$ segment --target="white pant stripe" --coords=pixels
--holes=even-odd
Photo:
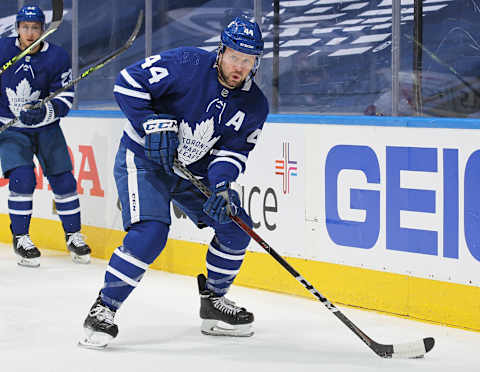
[[[238,274],[239,270],[231,270],[219,268],[208,263],[207,262],[206,266],[208,270],[217,272],[218,273],[230,275],[234,275]]]
[[[109,265],[108,265],[106,270],[121,280],[129,285],[135,287],[140,283],[134,280],[122,273],[117,270]]]
[[[128,176],[128,192],[129,196],[130,216],[131,222],[132,224],[140,221],[140,208],[138,190],[137,169],[134,160],[135,156],[133,152],[127,149],[126,152],[126,160]]]
[[[141,261],[136,258],[129,255],[123,252],[118,248],[113,253],[122,259],[144,270],[146,270],[149,266],[149,265]]]

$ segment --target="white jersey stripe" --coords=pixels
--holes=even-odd
[[[75,95],[75,93],[73,92],[64,92],[60,93],[57,97],[56,95],[56,99],[58,97],[72,97],[72,99]]]
[[[239,174],[242,173],[242,165],[237,161],[231,158],[227,157],[221,157],[214,159],[209,165],[209,169],[214,163],[221,162],[228,162],[234,165],[238,168]]]
[[[130,122],[128,120],[124,127],[124,130],[128,137],[135,142],[144,147],[145,145],[145,139],[141,137],[140,136],[136,131]]]
[[[122,94],[129,96],[146,100],[151,100],[151,95],[148,93],[144,92],[140,92],[130,89],[125,88],[118,85],[115,85],[113,91]]]
[[[68,100],[64,98],[60,97],[56,96],[58,97],[54,97],[56,98],[54,99],[62,102],[70,109],[72,106],[72,102],[71,102]]]
[[[212,155],[219,156],[219,157],[230,156],[237,158],[244,163],[246,163],[248,158],[244,155],[239,153],[225,150],[219,150],[213,149],[212,151]]]
[[[126,69],[123,69],[121,72],[122,77],[132,86],[135,88],[141,89],[142,87],[127,71]]]

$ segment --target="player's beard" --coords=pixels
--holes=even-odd
[[[237,88],[243,85],[245,81],[245,79],[240,80],[238,83],[233,83],[233,85],[228,82],[228,78],[225,75],[221,66],[221,64],[220,62],[217,66],[218,76],[219,80],[225,84],[228,88],[233,89]]]

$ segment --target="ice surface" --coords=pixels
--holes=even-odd
[[[83,334],[82,323],[102,284],[106,261],[94,259],[91,265],[74,264],[67,253],[42,250],[41,267],[36,269],[17,266],[11,245],[0,244],[0,289],[2,297],[0,308],[0,371],[78,372],[188,371],[277,372],[315,371],[350,372],[365,371],[412,372],[421,371],[438,372],[459,370],[466,372],[479,370],[480,333],[472,332],[408,320],[350,308],[340,309],[369,336],[382,343],[397,343],[414,341],[427,336],[436,337],[436,347],[422,359],[414,360],[380,359],[344,325],[318,301],[233,286],[228,297],[255,313],[255,335],[250,338],[229,338],[205,336],[200,333],[199,301],[195,278],[149,270],[139,287],[134,291],[117,314],[116,319],[120,329],[119,336],[103,351],[81,349],[76,344]]]

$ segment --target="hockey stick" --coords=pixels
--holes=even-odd
[[[101,68],[106,64],[114,59],[119,55],[125,51],[132,45],[138,34],[140,30],[143,20],[143,10],[141,10],[138,16],[137,22],[134,30],[124,45],[120,48],[116,50],[102,60],[97,64],[89,68],[76,78],[72,80],[67,84],[61,88],[52,93],[48,96],[36,104],[30,107],[36,109],[40,107],[68,89],[93,72]],[[13,125],[18,122],[19,118],[14,118],[0,128],[0,133],[4,132],[7,129]]]
[[[434,345],[434,339],[430,337],[412,343],[394,344],[381,344],[376,342],[368,336],[351,321],[336,307],[325,297],[320,293],[268,244],[247,225],[242,219],[237,216],[230,216],[233,221],[246,233],[252,238],[264,249],[310,292],[329,310],[356,335],[372,350],[379,356],[383,358],[419,358],[432,349]],[[212,192],[199,180],[176,158],[173,165],[195,186],[208,198]]]
[[[63,0],[52,0],[52,11],[53,9],[52,21],[49,26],[47,30],[34,42],[24,50],[20,53],[11,59],[2,66],[0,70],[0,75],[4,73],[7,69],[13,65],[29,53],[51,34],[56,31],[62,22],[63,18]]]

